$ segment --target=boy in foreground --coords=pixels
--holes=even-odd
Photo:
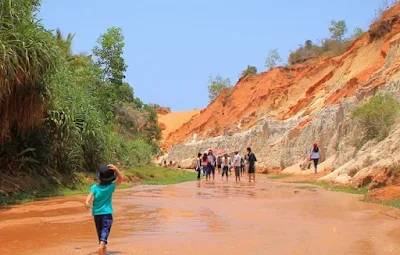
[[[91,187],[89,196],[87,196],[85,205],[87,209],[91,209],[94,217],[95,224],[97,232],[99,243],[98,254],[103,255],[106,250],[107,239],[108,239],[113,221],[112,212],[113,214],[112,203],[112,196],[115,189],[118,186],[122,183],[123,177],[118,168],[111,164],[109,165],[102,165],[97,173],[97,178],[100,182],[100,184],[95,184]],[[93,206],[89,203],[93,200]],[[118,180],[113,183],[116,179]]]

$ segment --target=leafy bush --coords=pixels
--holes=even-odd
[[[257,68],[254,66],[252,66],[248,65],[246,69],[241,72],[239,80],[240,79],[241,79],[248,76],[255,75],[257,74]]]
[[[115,158],[116,161],[125,166],[142,166],[151,163],[153,152],[154,154],[154,148],[151,144],[144,140],[139,139],[137,140],[127,140],[120,136],[114,133],[110,133],[108,143],[109,147],[108,148],[109,158]]]
[[[369,102],[357,108],[353,113],[353,117],[357,122],[362,131],[362,135],[361,139],[365,144],[365,142],[373,139],[382,140],[387,137],[398,115],[400,108],[399,102],[389,95],[384,95],[378,94],[372,98]]]
[[[321,57],[333,57],[338,56],[342,54],[347,50],[350,45],[352,41],[350,40],[339,41],[330,39],[325,39],[321,41],[321,45],[313,45],[311,41],[307,40],[304,46],[300,44],[298,49],[290,53],[288,62],[291,64],[296,64],[301,63],[314,58]]]

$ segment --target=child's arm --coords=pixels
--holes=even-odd
[[[118,177],[118,178],[115,184],[117,185],[115,186],[119,186],[122,182],[123,180],[123,176],[117,167],[111,164],[108,165],[108,166],[110,170],[115,171]]]
[[[85,206],[88,210],[91,209],[91,205],[90,203],[92,200],[94,196],[91,192],[87,197],[86,199]]]

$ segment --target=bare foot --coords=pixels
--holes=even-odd
[[[98,254],[100,255],[104,255],[104,253],[106,250],[106,246],[105,242],[101,241],[100,245],[98,249]]]

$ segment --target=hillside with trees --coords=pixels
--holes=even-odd
[[[12,193],[58,187],[67,187],[73,183],[77,174],[95,172],[100,164],[111,162],[124,166],[138,166],[150,163],[153,156],[159,152],[158,144],[161,137],[161,129],[158,125],[156,112],[153,106],[145,104],[135,96],[132,88],[125,80],[126,64],[123,57],[124,38],[122,29],[113,27],[100,36],[91,55],[73,53],[71,47],[74,38],[73,34],[63,35],[61,30],[51,31],[42,25],[37,15],[40,8],[40,0],[21,0],[17,1],[1,1],[1,17],[0,32],[1,58],[0,125],[0,172],[3,177],[0,183],[0,194],[7,196]]]

